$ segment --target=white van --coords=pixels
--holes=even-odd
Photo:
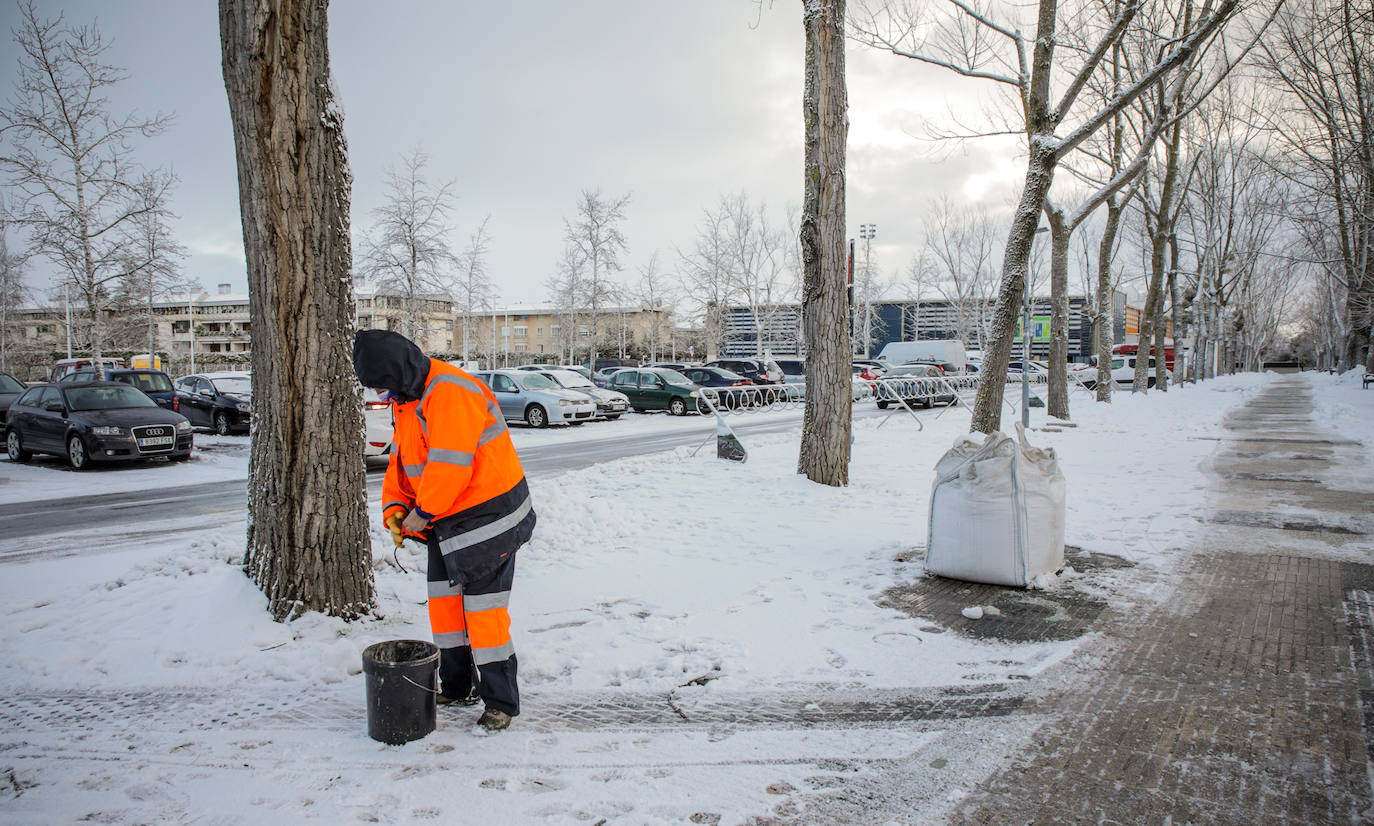
[[[955,365],[954,374],[965,374],[967,359],[964,343],[958,339],[940,340],[931,339],[911,342],[891,342],[884,346],[877,358],[901,365],[921,361]]]

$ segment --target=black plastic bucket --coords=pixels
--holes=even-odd
[[[433,643],[415,640],[392,640],[372,644],[363,651],[363,671],[365,675],[369,737],[384,743],[397,745],[422,738],[436,729],[436,703],[439,650]]]

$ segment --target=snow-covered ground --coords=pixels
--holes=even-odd
[[[394,558],[386,532],[374,527],[373,549],[380,618],[349,624],[313,614],[284,625],[267,618],[263,596],[242,576],[243,526],[176,533],[104,554],[7,563],[0,589],[0,689],[11,699],[10,731],[0,738],[0,822],[169,822],[740,823],[772,813],[780,790],[813,788],[816,776],[845,772],[846,760],[902,760],[946,741],[944,756],[908,779],[934,812],[1021,733],[1015,720],[856,727],[565,725],[547,711],[575,700],[627,709],[653,697],[682,709],[726,706],[740,698],[812,691],[848,697],[1025,680],[1029,683],[1091,639],[1017,644],[968,639],[877,604],[881,591],[919,578],[933,465],[969,425],[964,409],[936,410],[918,427],[904,414],[856,421],[848,488],[813,486],[795,473],[799,428],[747,439],[747,463],[720,462],[711,447],[619,460],[531,482],[540,521],[534,540],[520,554],[511,612],[526,714],[505,733],[483,736],[471,724],[477,710],[441,711],[438,731],[404,747],[385,746],[367,738],[359,654],[372,641],[428,637],[422,555],[409,545]],[[1137,564],[1072,581],[1122,610],[1165,597],[1205,505],[1206,464],[1226,413],[1274,377],[1245,374],[1144,396],[1117,393],[1111,406],[1072,396],[1075,429],[1030,432],[1031,443],[1055,448],[1067,482],[1067,544]],[[69,473],[50,461],[21,466],[0,460],[0,496],[8,502],[246,477],[246,438],[197,435],[199,459],[184,466]],[[1318,400],[1317,423],[1374,443],[1374,391],[1360,391],[1358,378],[1308,374]],[[618,422],[547,431],[514,430],[517,446],[689,428],[710,433],[707,419],[630,416]],[[110,705],[112,719],[64,726],[59,708],[66,689]]]

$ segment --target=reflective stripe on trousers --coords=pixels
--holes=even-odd
[[[470,647],[470,662],[475,665],[479,676],[479,691],[485,705],[515,716],[519,711],[516,658],[511,637],[508,607],[514,572],[514,553],[490,576],[458,586],[450,585],[442,553],[431,532],[428,537],[429,559],[428,579],[429,613],[435,644],[441,649],[440,688],[450,696],[456,696],[470,678],[455,661],[469,659],[468,651],[456,651]]]

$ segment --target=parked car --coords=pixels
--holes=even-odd
[[[594,384],[598,387],[605,388],[609,385],[611,376],[620,370],[629,368],[622,366],[608,366],[597,369],[591,377]]]
[[[585,394],[595,403],[597,416],[607,420],[617,420],[629,410],[629,401],[626,395],[617,391],[599,387],[580,373],[559,368],[541,371],[540,375],[546,376],[565,389]]]
[[[1048,367],[1042,362],[1032,359],[1029,363],[1029,373],[1031,381],[1045,381],[1048,377]],[[1021,380],[1023,369],[1021,360],[1011,360],[1008,364],[1007,372],[1009,381],[1017,381]]]
[[[8,373],[0,373],[0,428],[5,424],[8,409],[15,400],[27,389],[27,385]]]
[[[63,376],[80,369],[92,367],[94,362],[91,357],[71,358],[58,360],[50,371],[47,381],[54,382],[60,381]],[[123,360],[110,358],[101,358],[99,366],[105,369],[119,369],[127,366]]]
[[[898,367],[875,383],[874,394],[878,408],[884,408],[902,401],[908,406],[930,408],[934,403],[951,404],[957,402],[957,395],[951,391],[941,389],[919,379],[941,379],[945,374],[940,366],[933,364],[914,364]]]
[[[116,382],[86,382],[82,383],[48,383],[28,389],[11,405],[5,427],[7,451],[11,461],[26,462],[35,452],[66,456],[73,469],[83,469],[93,462],[131,461],[159,457],[182,461],[190,458],[193,440],[190,423],[181,414],[163,409],[145,394],[129,385]]]
[[[363,388],[365,432],[364,457],[385,455],[389,453],[393,438],[393,415],[390,402],[383,401],[373,388]]]
[[[84,368],[68,373],[59,379],[59,383],[87,382],[92,381],[116,381],[134,386],[145,393],[164,409],[179,411],[179,401],[171,379],[166,373],[157,369],[135,369],[131,368],[107,369],[101,373],[92,368]]]
[[[571,364],[529,364],[518,366],[512,369],[527,371],[540,372],[554,369],[574,372],[590,380],[593,374],[585,365]]]
[[[698,408],[696,400],[700,394],[700,388],[683,374],[670,368],[631,368],[619,371],[612,378],[610,388],[623,393],[628,397],[633,408],[638,412],[665,409],[673,415],[683,415]]]
[[[896,366],[893,362],[879,358],[864,358],[856,357],[851,359],[852,363],[858,365],[864,365],[870,368],[870,372],[880,375],[884,375]]]
[[[564,389],[551,379],[536,372],[513,369],[492,370],[473,373],[495,393],[505,421],[523,421],[533,428],[542,428],[552,424],[580,424],[593,418],[596,413],[596,405],[586,394]]]
[[[771,359],[739,358],[726,358],[709,362],[704,366],[722,368],[738,373],[756,384],[779,384],[783,382],[784,375],[778,364]]]
[[[805,359],[796,357],[778,357],[773,360],[783,373],[785,382],[790,384],[794,383],[805,384],[807,371]]]
[[[188,418],[193,426],[210,428],[220,435],[228,435],[235,432],[248,432],[251,421],[251,376],[250,372],[226,371],[190,375],[179,378],[174,382],[181,412]]]
[[[952,362],[922,359],[903,364],[896,367],[887,374],[900,374],[903,369],[910,366],[928,366],[933,365],[939,367],[942,375],[951,376],[962,375],[967,369],[967,364],[960,366]]]
[[[875,381],[885,375],[885,371],[880,368],[873,365],[856,362],[851,365],[853,374],[855,378],[863,381]]]
[[[710,367],[689,367],[679,372],[695,384],[704,387],[716,389],[715,395],[719,400],[719,404],[727,409],[737,409],[755,401],[751,394],[737,390],[732,391],[726,388],[740,388],[755,387],[754,383],[744,376],[722,368]]]

